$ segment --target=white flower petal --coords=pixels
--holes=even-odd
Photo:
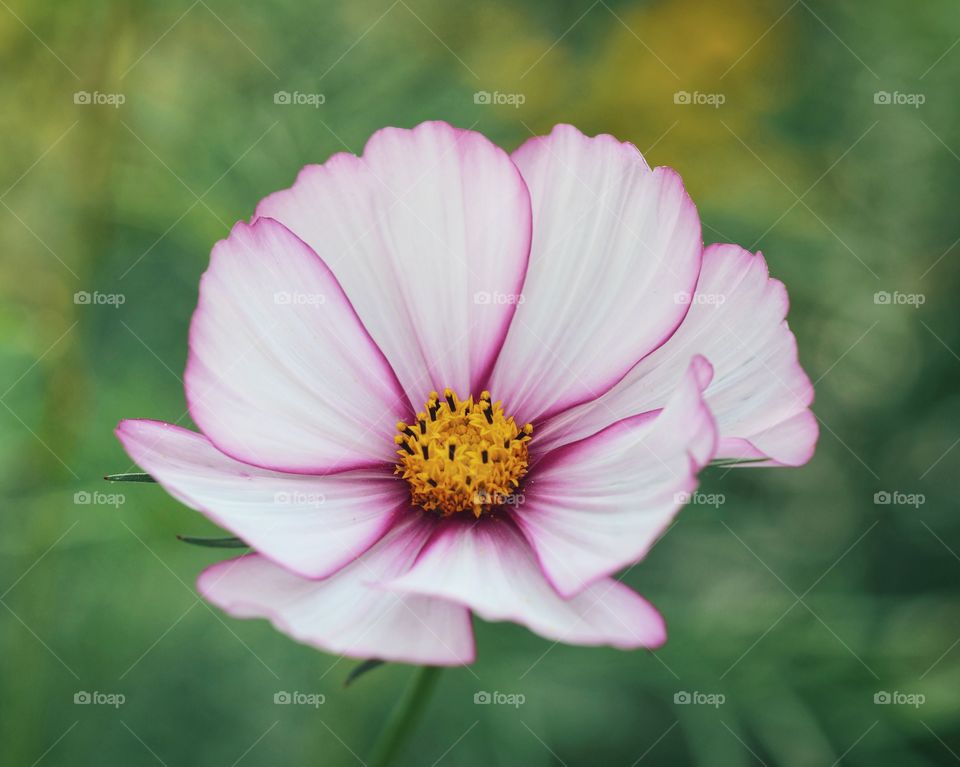
[[[125,419],[117,428],[117,435],[131,458],[158,481],[174,498],[199,511],[271,559],[306,577],[323,577],[332,574],[364,552],[383,535],[402,513],[409,511],[409,496],[404,482],[392,475],[388,469],[344,472],[324,477],[279,473],[241,463],[218,451],[204,436],[163,422]]]
[[[677,174],[666,168],[650,169],[636,148],[604,135],[589,139],[570,126],[557,126],[550,135],[530,140],[512,155],[529,188],[533,206],[534,234],[523,295],[487,389],[521,420],[535,422],[608,391],[637,361],[668,339],[681,321],[688,307],[674,301],[678,292],[693,290],[700,267],[702,246],[699,217]]]
[[[717,458],[769,458],[769,462],[749,465],[801,465],[811,458],[818,434],[816,419],[808,409],[813,397],[813,387],[797,360],[796,341],[784,319],[789,305],[784,284],[770,278],[764,258],[732,245],[712,245],[705,251],[702,271],[696,292],[683,298],[691,304],[686,319],[669,341],[635,366],[619,384],[598,400],[572,409],[541,425],[535,432],[534,445],[539,452],[591,435],[619,419],[660,408],[667,402],[694,355],[703,354],[714,367],[714,374],[705,398],[716,419],[721,439]]]
[[[506,520],[483,517],[479,521],[452,519],[442,523],[409,572],[387,584],[393,590],[445,599],[466,605],[487,621],[514,621],[547,638],[570,644],[587,645],[610,645],[624,649],[660,646],[666,637],[662,619],[652,606],[629,588],[614,580],[596,582],[573,598],[563,599],[551,586],[542,573],[527,543],[513,524]]]
[[[543,570],[562,595],[578,594],[589,584],[643,558],[697,485],[696,473],[712,458],[717,442],[715,422],[702,399],[701,388],[707,382],[698,365],[692,365],[665,409],[622,420],[590,437],[554,450],[533,466],[524,493],[524,500],[513,516],[535,550]]]
[[[191,416],[206,436],[222,451],[246,463],[280,471],[319,474],[393,463],[395,456],[394,436],[396,420],[408,413],[408,404],[391,368],[358,319],[340,286],[319,257],[280,223],[263,218],[252,225],[237,223],[229,237],[215,246],[209,267],[201,280],[199,303],[192,320],[185,386]]]
[[[518,294],[525,274],[530,242],[530,201],[524,182],[508,156],[479,133],[456,129],[444,123],[430,121],[410,130],[387,128],[376,133],[367,144],[362,157],[339,153],[322,165],[306,166],[292,188],[269,196],[257,207],[257,215],[279,219],[312,246],[336,274],[368,330],[389,359],[414,408],[420,408],[430,391],[450,387],[464,397],[477,392],[489,373],[516,306],[509,298]]]
[[[267,618],[282,632],[299,641],[333,653],[356,658],[372,658],[416,664],[459,665],[471,663],[476,656],[469,610],[452,602],[424,596],[400,594],[382,588],[377,583],[408,568],[433,528],[412,514],[366,554],[326,580],[304,579],[255,554],[221,562],[206,569],[200,576],[196,587],[205,599],[239,618]]]

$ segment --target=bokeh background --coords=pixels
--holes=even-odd
[[[960,759],[960,518],[958,512],[960,329],[957,322],[960,153],[960,7],[950,0],[835,4],[820,0],[684,0],[449,3],[438,0],[121,2],[1,0],[0,5],[0,329],[0,657],[0,749],[4,765],[349,765],[360,763],[412,669],[384,667],[343,689],[353,663],[297,645],[262,622],[235,621],[198,602],[192,580],[219,552],[180,544],[175,534],[215,534],[213,526],[151,485],[105,485],[102,474],[132,468],[111,432],[122,416],[187,422],[181,382],[188,324],[210,248],[267,193],[288,186],[301,166],[342,150],[358,151],[374,129],[438,118],[482,131],[509,150],[560,121],[615,135],[681,173],[703,217],[705,238],[761,249],[791,295],[790,321],[816,389],[822,436],[814,461],[799,470],[708,470],[702,489],[724,502],[690,505],[644,562],[623,577],[662,609],[671,639],[657,654],[557,646],[507,624],[477,625],[480,659],[472,668],[447,671],[399,765],[935,765]],[[323,706],[274,705],[277,691],[323,693]],[[524,695],[521,707],[473,704],[478,690]],[[125,696],[121,706],[75,704],[82,691]],[[279,92],[323,95],[322,105],[274,103]],[[110,303],[78,303],[77,292],[117,297]],[[480,91],[503,94],[499,104],[475,103]]]

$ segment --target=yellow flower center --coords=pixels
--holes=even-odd
[[[471,397],[461,401],[449,387],[442,398],[434,391],[414,424],[398,423],[395,441],[399,448],[396,470],[409,484],[413,504],[429,511],[438,511],[445,516],[470,509],[476,517],[495,507],[516,503],[519,481],[527,472],[528,442],[533,430],[531,423],[518,428],[513,417],[505,417],[500,402],[492,402],[489,392],[483,391],[476,402]]]

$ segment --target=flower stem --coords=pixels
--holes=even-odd
[[[387,767],[392,764],[395,756],[415,727],[438,681],[442,667],[423,666],[416,672],[412,682],[394,708],[386,724],[374,745],[367,762],[368,767]]]

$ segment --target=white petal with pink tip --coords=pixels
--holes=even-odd
[[[516,306],[508,297],[518,294],[526,269],[530,239],[530,204],[526,186],[507,155],[479,133],[456,129],[444,123],[429,122],[410,130],[387,128],[376,133],[367,144],[362,157],[339,153],[322,165],[304,167],[293,187],[269,196],[257,207],[257,215],[274,217],[290,227],[322,256],[340,281],[374,339],[387,356],[414,407],[419,408],[431,390],[450,387],[463,396],[477,392],[489,372]]]
[[[816,419],[808,408],[813,398],[813,387],[797,360],[796,341],[784,319],[789,305],[783,284],[770,278],[764,258],[732,245],[712,245],[705,251],[701,276],[695,293],[677,297],[691,304],[686,319],[670,340],[634,367],[617,386],[601,398],[561,414],[538,428],[538,447],[542,450],[591,435],[614,421],[663,407],[695,354],[703,354],[714,367],[714,377],[704,396],[716,419],[721,439],[717,456],[723,458],[771,459],[765,464],[801,465],[811,458],[818,432]]]
[[[374,544],[409,506],[405,485],[388,471],[357,470],[324,477],[279,473],[244,464],[218,451],[204,436],[160,421],[127,420],[120,423],[116,433],[129,455],[143,469],[152,475],[172,496],[234,533],[262,554],[305,577],[326,577],[353,560]]]
[[[263,218],[251,226],[241,223],[213,249],[210,266],[201,279],[199,303],[191,325],[189,358],[184,382],[192,419],[218,448],[241,461],[279,471],[320,474],[393,462],[392,435],[397,418],[407,413],[406,401],[392,370],[361,324],[334,276],[315,253],[279,223]]]
[[[416,664],[459,665],[473,662],[475,650],[469,610],[450,601],[423,596],[396,593],[379,587],[377,583],[407,569],[433,528],[412,514],[370,551],[325,581],[304,579],[255,554],[208,567],[199,577],[197,587],[204,598],[238,618],[268,618],[277,629],[304,643],[332,652],[355,658],[372,658]]]
[[[530,190],[534,222],[530,261],[520,302],[488,387],[522,421],[535,421],[607,392],[638,360],[669,338],[687,310],[673,299],[676,292],[692,291],[699,271],[702,246],[699,217],[677,174],[666,168],[651,170],[636,148],[606,135],[588,138],[572,127],[560,125],[550,135],[529,140],[512,155]]]
[[[578,594],[590,583],[642,558],[673,518],[697,484],[695,475],[713,456],[717,439],[714,421],[700,394],[708,379],[699,368],[702,361],[691,367],[667,406],[660,413],[647,413],[617,422],[593,436],[557,449],[535,465],[514,519],[530,541],[545,572],[562,595]]]
[[[484,517],[475,522],[451,520],[440,527],[408,573],[386,584],[391,589],[410,594],[420,594],[458,602],[469,607],[484,619],[494,621],[508,620],[522,624],[538,634],[560,642],[582,645],[610,645],[624,649],[659,646],[666,639],[662,618],[650,604],[620,582],[608,579],[593,584],[571,599],[563,599],[546,580],[523,536],[509,521]]]

